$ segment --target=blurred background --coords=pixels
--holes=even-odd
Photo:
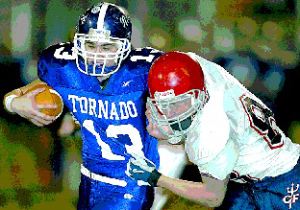
[[[220,64],[238,79],[250,90],[264,101],[274,112],[277,123],[288,136],[295,142],[300,143],[300,103],[297,98],[300,85],[299,53],[300,49],[300,0],[137,0],[107,1],[124,7],[129,11],[133,25],[133,33],[132,42],[135,47],[150,46],[165,51],[172,50],[191,51]],[[80,149],[81,145],[80,136],[78,132],[62,137],[58,135],[62,119],[58,119],[53,125],[40,129],[17,116],[6,113],[1,106],[0,113],[0,209],[51,209],[59,207],[59,209],[75,209],[77,198],[80,173]],[[78,17],[90,6],[99,1],[89,0],[0,0],[0,69],[1,73],[0,84],[0,94],[2,99],[6,92],[28,83],[37,78],[36,65],[39,53],[48,46],[59,42],[72,41]],[[171,194],[168,201],[163,209],[199,209],[201,207]],[[183,176],[190,178],[196,177],[196,171],[190,168],[185,170]]]

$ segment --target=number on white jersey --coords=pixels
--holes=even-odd
[[[258,102],[245,95],[242,95],[240,99],[250,122],[250,126],[260,135],[261,135],[268,144],[271,149],[275,149],[281,147],[284,143],[282,139],[282,136],[277,125],[276,124],[272,111]]]

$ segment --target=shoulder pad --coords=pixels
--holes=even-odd
[[[129,71],[136,74],[141,74],[148,73],[149,70],[151,65],[156,58],[160,56],[163,52],[156,49],[149,47],[145,47],[147,48],[137,48],[132,50],[128,58],[126,59],[125,64],[128,68]]]
[[[69,42],[65,42],[67,43],[61,43],[53,45],[43,50],[40,56],[40,61],[44,62],[46,65],[57,68],[62,67],[69,63],[72,59],[72,62],[76,58],[74,53],[73,52],[73,43]]]
[[[143,48],[136,48],[131,51],[131,56],[148,56],[149,54],[158,55],[162,54],[163,52],[157,49],[150,47],[145,47]]]
[[[191,145],[189,153],[190,159],[194,160],[199,165],[205,164],[212,160],[216,155],[222,151],[230,138],[230,125],[229,119],[223,109],[223,104],[221,100],[220,102],[220,97],[216,97],[212,96],[208,102],[203,108],[200,113],[196,116],[195,121],[195,127],[191,134],[190,139],[191,137],[192,141],[186,141]]]
[[[60,44],[52,45],[46,49],[42,52],[38,62],[38,75],[41,80],[52,86],[58,84],[63,85],[61,84],[69,83],[67,79],[72,79],[76,78],[79,82],[83,76],[79,74],[80,72],[76,70],[75,61],[75,57],[72,50],[74,44],[70,43],[62,43]]]

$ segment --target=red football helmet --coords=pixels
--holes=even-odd
[[[163,133],[169,137],[174,137],[183,136],[192,127],[191,125],[196,113],[204,106],[208,99],[208,94],[205,87],[204,75],[201,66],[197,61],[187,54],[182,52],[173,51],[164,54],[154,61],[150,69],[148,79],[148,83],[150,98],[148,98],[148,102],[152,115],[153,119],[157,122],[158,126]]]

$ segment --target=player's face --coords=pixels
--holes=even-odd
[[[149,103],[150,108],[152,105],[151,112],[152,116],[158,125],[158,129],[166,136],[177,136],[184,135],[184,133],[188,131],[193,121],[194,117],[198,110],[192,105],[195,104],[195,99],[194,95],[190,94],[185,94],[175,97],[167,98],[169,99],[154,100]]]
[[[159,103],[159,107],[160,111],[170,120],[179,117],[185,113],[191,108],[192,104],[192,98],[190,97],[186,97],[179,101],[168,102],[168,101]]]
[[[162,92],[158,92],[158,91],[154,93],[154,98],[149,97],[147,103],[149,106],[153,120],[155,121],[159,130],[165,135],[169,137],[174,137],[185,136],[188,132],[192,130],[193,126],[191,125],[197,125],[195,120],[200,119],[196,116],[198,116],[203,107],[209,98],[207,91],[203,91],[196,89],[194,89],[178,95],[174,96],[173,90]]]
[[[112,53],[116,53],[119,49],[120,47],[119,43],[115,42],[97,41],[86,41],[85,44],[85,48],[87,52],[87,56],[88,58],[87,60],[88,64],[92,64],[95,63],[100,66],[104,64],[104,62],[106,62],[106,66],[112,66],[116,65],[116,62],[114,58],[110,58],[110,56]]]

